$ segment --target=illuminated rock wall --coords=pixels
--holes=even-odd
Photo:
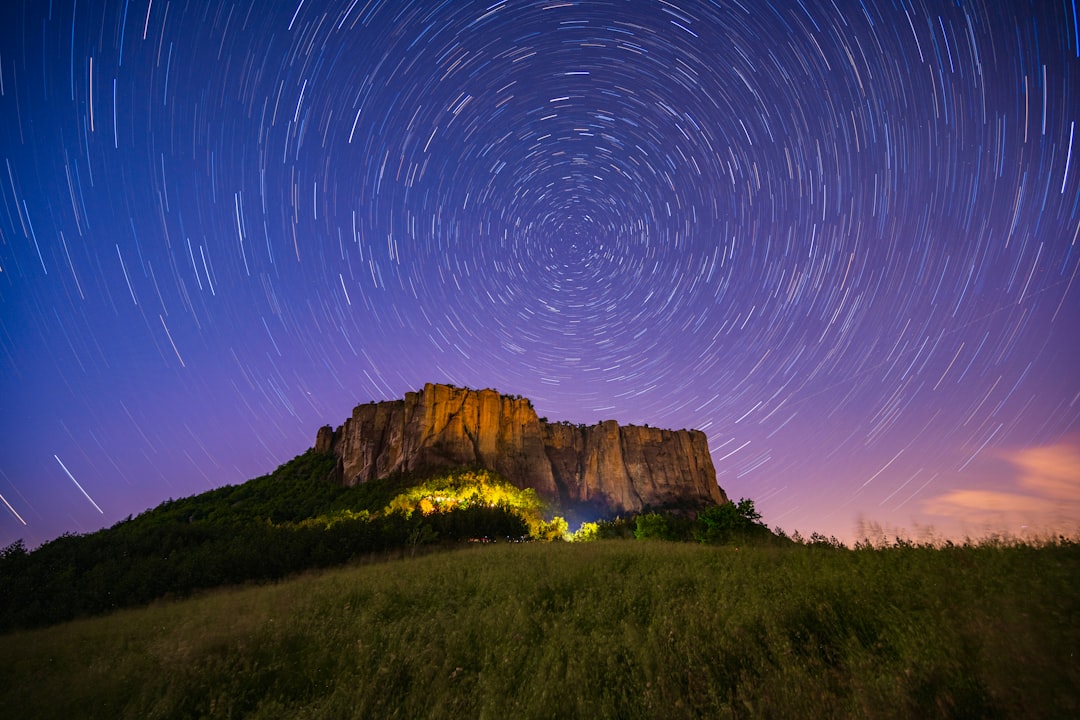
[[[501,395],[493,390],[472,390],[428,383],[420,392],[408,392],[404,399],[359,405],[340,428],[321,427],[316,440],[316,451],[332,451],[339,457],[338,472],[343,483],[352,485],[401,471],[460,466],[481,466],[497,472],[520,488],[533,487],[541,496],[565,509],[587,505],[602,513],[635,512],[649,507],[702,506],[728,500],[718,486],[705,435],[698,430],[668,430],[636,426],[620,426],[613,419],[591,426],[541,422],[528,399]]]

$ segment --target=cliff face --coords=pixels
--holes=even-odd
[[[339,457],[338,471],[343,482],[351,485],[386,476],[394,472],[428,468],[478,465],[494,470],[519,487],[535,489],[540,496],[565,508],[586,505],[602,512],[635,512],[644,508],[671,505],[703,505],[726,502],[726,496],[718,486],[705,434],[695,430],[674,431],[635,426],[621,426],[610,420],[590,427],[540,421],[529,400],[501,395],[493,390],[477,391],[427,383],[422,391],[406,393],[405,399],[360,405],[337,431],[328,426],[319,429],[315,450],[332,451]]]

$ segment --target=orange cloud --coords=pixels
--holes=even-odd
[[[923,501],[922,508],[925,513],[948,517],[959,522],[984,528],[1004,529],[1026,525],[1049,533],[1074,532],[1080,523],[1080,438],[1053,445],[1021,449],[1004,453],[1003,458],[1014,467],[1014,475],[1001,489],[954,489]]]
[[[961,519],[972,520],[983,519],[987,513],[1051,513],[1059,509],[1059,504],[1047,499],[1013,493],[985,490],[953,490],[924,501],[923,508],[928,514],[955,516]]]
[[[1080,446],[1063,443],[1056,445],[1017,451],[1009,459],[1021,472],[1018,482],[1022,487],[1046,497],[1067,502],[1080,502]]]

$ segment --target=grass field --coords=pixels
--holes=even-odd
[[[692,717],[1049,718],[1080,717],[1080,544],[848,550],[808,547],[741,549],[661,542],[610,541],[484,546],[309,574],[277,584],[212,591],[202,596],[0,637],[0,715],[11,718],[271,717],[276,718],[687,718]]]

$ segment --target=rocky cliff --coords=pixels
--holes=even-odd
[[[333,451],[339,459],[337,471],[342,481],[351,485],[386,476],[397,471],[460,466],[481,466],[497,472],[519,487],[528,487],[565,510],[588,507],[600,514],[635,512],[649,507],[700,506],[728,501],[718,486],[705,434],[695,430],[668,430],[636,426],[621,426],[612,419],[589,427],[541,421],[528,399],[500,395],[496,390],[472,390],[428,383],[421,392],[407,392],[404,399],[359,405],[340,428],[321,427],[316,438],[316,451]]]

